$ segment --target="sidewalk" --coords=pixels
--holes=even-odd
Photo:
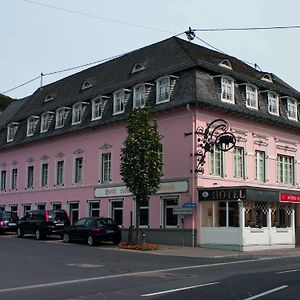
[[[160,245],[158,250],[150,251],[145,251],[148,253],[159,255],[183,256],[186,257],[211,258],[224,258],[229,257],[252,258],[273,257],[296,256],[300,256],[300,247],[293,248],[289,249],[273,249],[267,250],[249,251],[245,252],[225,250],[215,249],[202,248],[198,247],[188,247],[168,245]]]

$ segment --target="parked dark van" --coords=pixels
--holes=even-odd
[[[17,236],[21,238],[26,234],[34,234],[36,239],[38,240],[42,239],[47,236],[54,235],[59,235],[63,238],[64,229],[71,224],[68,216],[65,210],[33,210],[26,213],[26,215],[22,218],[20,220],[17,227]]]

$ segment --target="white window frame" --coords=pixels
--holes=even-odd
[[[88,201],[88,213],[89,217],[92,217],[92,213],[93,211],[97,211],[98,212],[96,217],[100,217],[100,213],[101,209],[100,205],[100,201],[95,201],[91,200],[93,201]],[[97,204],[99,207],[97,208],[93,208],[93,206],[92,208],[93,204]]]
[[[178,228],[179,226],[179,218],[177,215],[177,224],[175,225],[167,225],[167,215],[166,213],[167,209],[172,209],[178,207],[179,207],[179,196],[177,195],[171,195],[167,196],[162,196],[161,199],[161,209],[162,225],[161,223],[162,228],[168,229],[169,228]],[[178,203],[170,205],[166,205],[166,201],[168,201],[169,200],[174,200]]]
[[[55,175],[56,180],[55,181],[55,185],[59,186],[63,186],[64,185],[64,181],[65,165],[65,161],[64,159],[60,159],[56,161],[56,166],[55,171],[56,177]],[[60,166],[62,162],[62,169]]]
[[[39,119],[39,117],[37,116],[31,116],[31,117],[27,119],[27,130],[26,135],[27,137],[32,136],[33,136],[37,122]]]
[[[73,179],[74,183],[83,183],[83,177],[84,161],[84,157],[82,156],[77,156],[79,157],[74,157],[74,166],[73,171],[74,169],[74,175]]]
[[[45,187],[48,186],[49,182],[48,183],[49,179],[49,164],[48,162],[45,162],[41,163],[41,187]],[[44,166],[47,166],[45,169]]]
[[[7,142],[9,142],[13,141],[17,131],[19,123],[15,122],[10,123],[7,127]]]
[[[258,109],[258,88],[253,85],[248,85],[247,83],[246,88],[246,105],[248,108],[257,109]]]
[[[92,116],[91,120],[97,120],[102,118],[102,112],[103,100],[101,96],[99,97],[97,97],[92,100]]]
[[[266,152],[261,150],[255,150],[255,180],[259,182],[266,182]],[[264,173],[262,174],[261,175],[261,170]]]
[[[112,153],[110,152],[102,152],[101,155],[101,180],[100,178],[101,183],[105,183],[113,181],[112,180]],[[108,155],[109,156],[109,160],[105,159]],[[105,171],[108,170],[108,172]]]
[[[13,167],[15,168],[12,168],[11,173],[11,189],[13,190],[17,190],[18,186],[18,174],[19,172],[17,167]]]
[[[277,156],[277,182],[280,184],[290,185],[294,185],[295,183],[295,158],[296,157],[279,154]]]
[[[234,147],[233,152],[234,172],[234,178],[239,179],[245,179],[245,156],[244,154],[245,152],[243,147],[237,147]]]
[[[72,107],[72,125],[80,124],[81,123],[84,110],[84,106],[88,103],[82,102],[77,102],[79,103],[75,103]]]
[[[51,119],[51,115],[55,114],[52,112],[46,112],[42,114],[41,117],[40,131],[41,133],[46,132],[48,131]]]
[[[113,95],[113,115],[115,115],[123,113],[125,109],[125,90],[123,89],[119,90],[117,90]]]
[[[170,101],[171,87],[171,80],[170,76],[165,76],[158,78],[156,81],[156,104],[159,104],[164,103]]]
[[[224,153],[215,146],[214,145],[213,153],[210,153],[210,174],[213,176],[224,177],[224,165],[225,167],[224,160]],[[218,154],[218,158],[216,157]],[[218,172],[216,171],[219,170]]]
[[[71,109],[67,107],[61,107],[56,110],[56,114],[55,127],[56,129],[64,127],[65,120],[67,116],[68,112]]]
[[[297,100],[293,98],[288,97],[287,100],[287,115],[290,120],[293,120],[297,121],[298,120],[297,111]]]
[[[117,224],[122,227],[124,226],[124,199],[122,198],[116,198],[114,199],[110,199],[110,214],[111,218],[115,221],[114,215],[114,211],[119,210],[123,211],[122,212],[122,224]],[[113,204],[117,202],[121,202],[122,203],[122,207],[114,207]]]
[[[33,188],[34,184],[34,174],[35,170],[34,169],[34,165],[30,164],[31,165],[27,165],[26,180],[26,188]],[[31,169],[32,171],[32,172],[30,171]]]
[[[279,97],[277,93],[270,91],[269,90],[267,95],[268,101],[268,111],[270,114],[277,115],[278,117],[279,113]]]
[[[234,95],[234,80],[230,77],[226,76],[222,76],[221,79],[221,100],[224,102],[235,104]]]
[[[146,85],[144,84],[139,84],[134,87],[133,102],[133,108],[141,108],[145,107],[146,101]]]
[[[0,189],[1,191],[5,191],[7,187],[7,170],[5,169],[1,169],[0,172],[0,178],[1,176],[0,183]]]

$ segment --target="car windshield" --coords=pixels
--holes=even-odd
[[[17,217],[16,213],[8,212],[1,212],[0,215],[1,218],[6,219],[13,218],[17,218]]]
[[[53,212],[49,212],[49,219],[55,219],[62,220],[66,219],[65,212],[63,211],[51,211]]]

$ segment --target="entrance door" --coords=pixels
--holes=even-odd
[[[71,224],[72,224],[79,219],[79,203],[77,202],[73,202],[75,203],[70,203],[69,210],[70,208],[70,220]]]

